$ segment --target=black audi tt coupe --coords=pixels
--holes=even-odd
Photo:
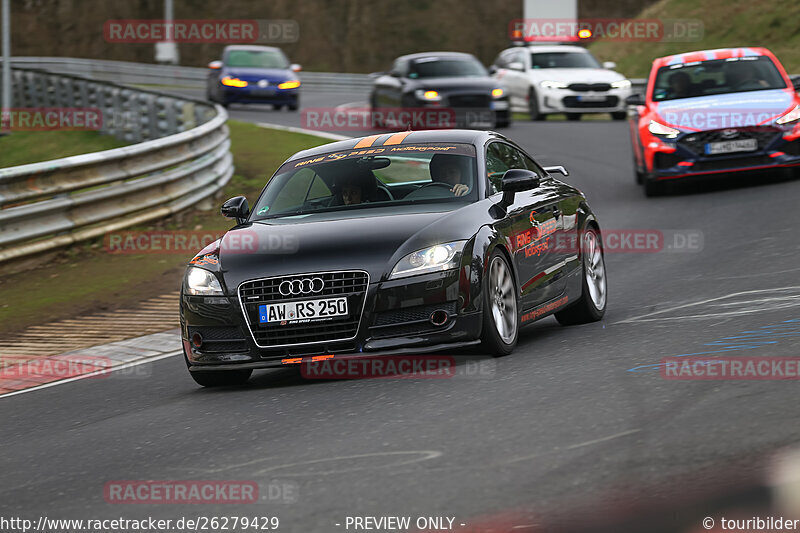
[[[245,197],[232,198],[222,206],[222,215],[236,220],[236,226],[189,261],[181,292],[181,328],[187,366],[196,382],[204,386],[229,385],[245,382],[253,370],[356,355],[416,354],[457,349],[480,344],[481,351],[496,356],[510,354],[517,342],[520,326],[552,314],[564,325],[599,320],[606,309],[607,291],[600,226],[581,192],[550,175],[555,171],[568,175],[563,167],[542,167],[518,146],[498,133],[465,129],[390,133],[336,142],[294,154],[272,176],[251,210]]]

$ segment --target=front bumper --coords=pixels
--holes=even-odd
[[[546,89],[541,87],[536,90],[539,98],[539,110],[543,113],[602,113],[626,111],[627,107],[626,100],[633,92],[629,89],[612,89],[600,92],[592,91],[576,91],[569,89]]]
[[[271,368],[310,361],[314,356],[416,354],[468,346],[477,343],[481,332],[482,314],[470,297],[470,289],[465,290],[461,269],[403,279],[371,283],[367,287],[363,311],[354,337],[267,347],[263,336],[254,334],[250,328],[259,328],[246,318],[238,296],[208,297],[181,295],[181,326],[184,350],[190,370],[227,370],[241,368]],[[435,310],[445,310],[449,318],[444,325],[435,326],[426,318]],[[197,347],[191,342],[198,332],[204,341]]]
[[[246,87],[239,88],[223,86],[223,95],[226,102],[231,103],[249,103],[272,104],[295,104],[298,100],[299,92],[299,88],[289,89],[279,89],[273,85],[262,89],[254,85]]]
[[[685,133],[670,142],[650,136],[645,145],[648,174],[651,179],[667,180],[745,171],[753,171],[776,168],[794,167],[800,165],[800,138],[786,138],[778,128],[756,133],[758,139],[758,150],[715,155],[706,155],[701,148],[701,143],[686,142],[693,137],[703,138],[714,134],[714,131],[690,133]]]

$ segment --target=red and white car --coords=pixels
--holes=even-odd
[[[635,95],[628,99],[630,125],[637,182],[644,184],[646,195],[651,196],[664,192],[666,183],[722,173],[795,166],[800,165],[800,98],[781,64],[771,52],[764,48],[734,48],[691,52],[659,58],[653,62],[644,98]]]

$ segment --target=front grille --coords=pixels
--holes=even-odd
[[[239,290],[239,296],[246,319],[257,345],[262,348],[345,340],[355,337],[363,308],[369,281],[368,273],[361,271],[333,272],[293,275],[248,281],[241,284]],[[328,321],[316,321],[279,325],[263,325],[259,323],[258,307],[262,304],[283,301],[287,302],[317,299],[326,297],[346,297],[348,305],[348,316],[334,318]],[[282,295],[278,288],[283,281],[301,280],[308,278],[321,278],[325,284],[321,292],[298,295]]]
[[[466,95],[453,95],[448,97],[449,106],[455,108],[489,108],[489,96],[484,94],[468,94]]]
[[[757,150],[763,150],[777,138],[782,134],[775,127],[762,127],[734,128],[738,133],[732,137],[728,134],[723,134],[723,132],[728,132],[730,129],[712,130],[693,133],[685,135],[678,140],[678,145],[692,152],[697,155],[705,155],[705,144],[713,142],[720,142],[725,141],[756,138],[758,145]],[[725,156],[730,154],[717,154],[717,156]]]
[[[607,96],[601,101],[580,101],[577,96],[567,96],[562,99],[563,106],[569,108],[603,108],[616,107],[620,99],[616,96]]]
[[[739,157],[735,158],[703,161],[697,163],[690,168],[694,171],[700,171],[723,170],[737,168],[769,165],[775,161],[768,156],[764,155],[759,156]]]
[[[430,316],[434,311],[441,310],[446,311],[450,317],[454,317],[456,313],[456,302],[447,302],[447,303],[417,306],[378,313],[370,330],[370,335],[375,338],[414,335],[439,330],[445,326],[435,326],[429,322]]]
[[[190,340],[195,333],[199,333],[203,340],[202,345],[198,350],[203,353],[217,353],[240,352],[247,350],[246,342],[240,328],[235,326],[206,326],[200,327],[190,326],[188,331]]]
[[[611,89],[611,85],[607,83],[574,83],[567,86],[570,90],[578,92],[586,92],[590,91],[603,92],[609,91]]]

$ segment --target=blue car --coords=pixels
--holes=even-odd
[[[226,46],[223,52],[222,60],[212,61],[208,66],[210,70],[207,83],[207,99],[227,107],[231,103],[248,104],[252,103],[273,105],[275,109],[287,108],[293,111],[298,109],[300,81],[296,74],[301,70],[300,65],[290,63],[283,51],[278,48],[262,46],[240,45]]]

